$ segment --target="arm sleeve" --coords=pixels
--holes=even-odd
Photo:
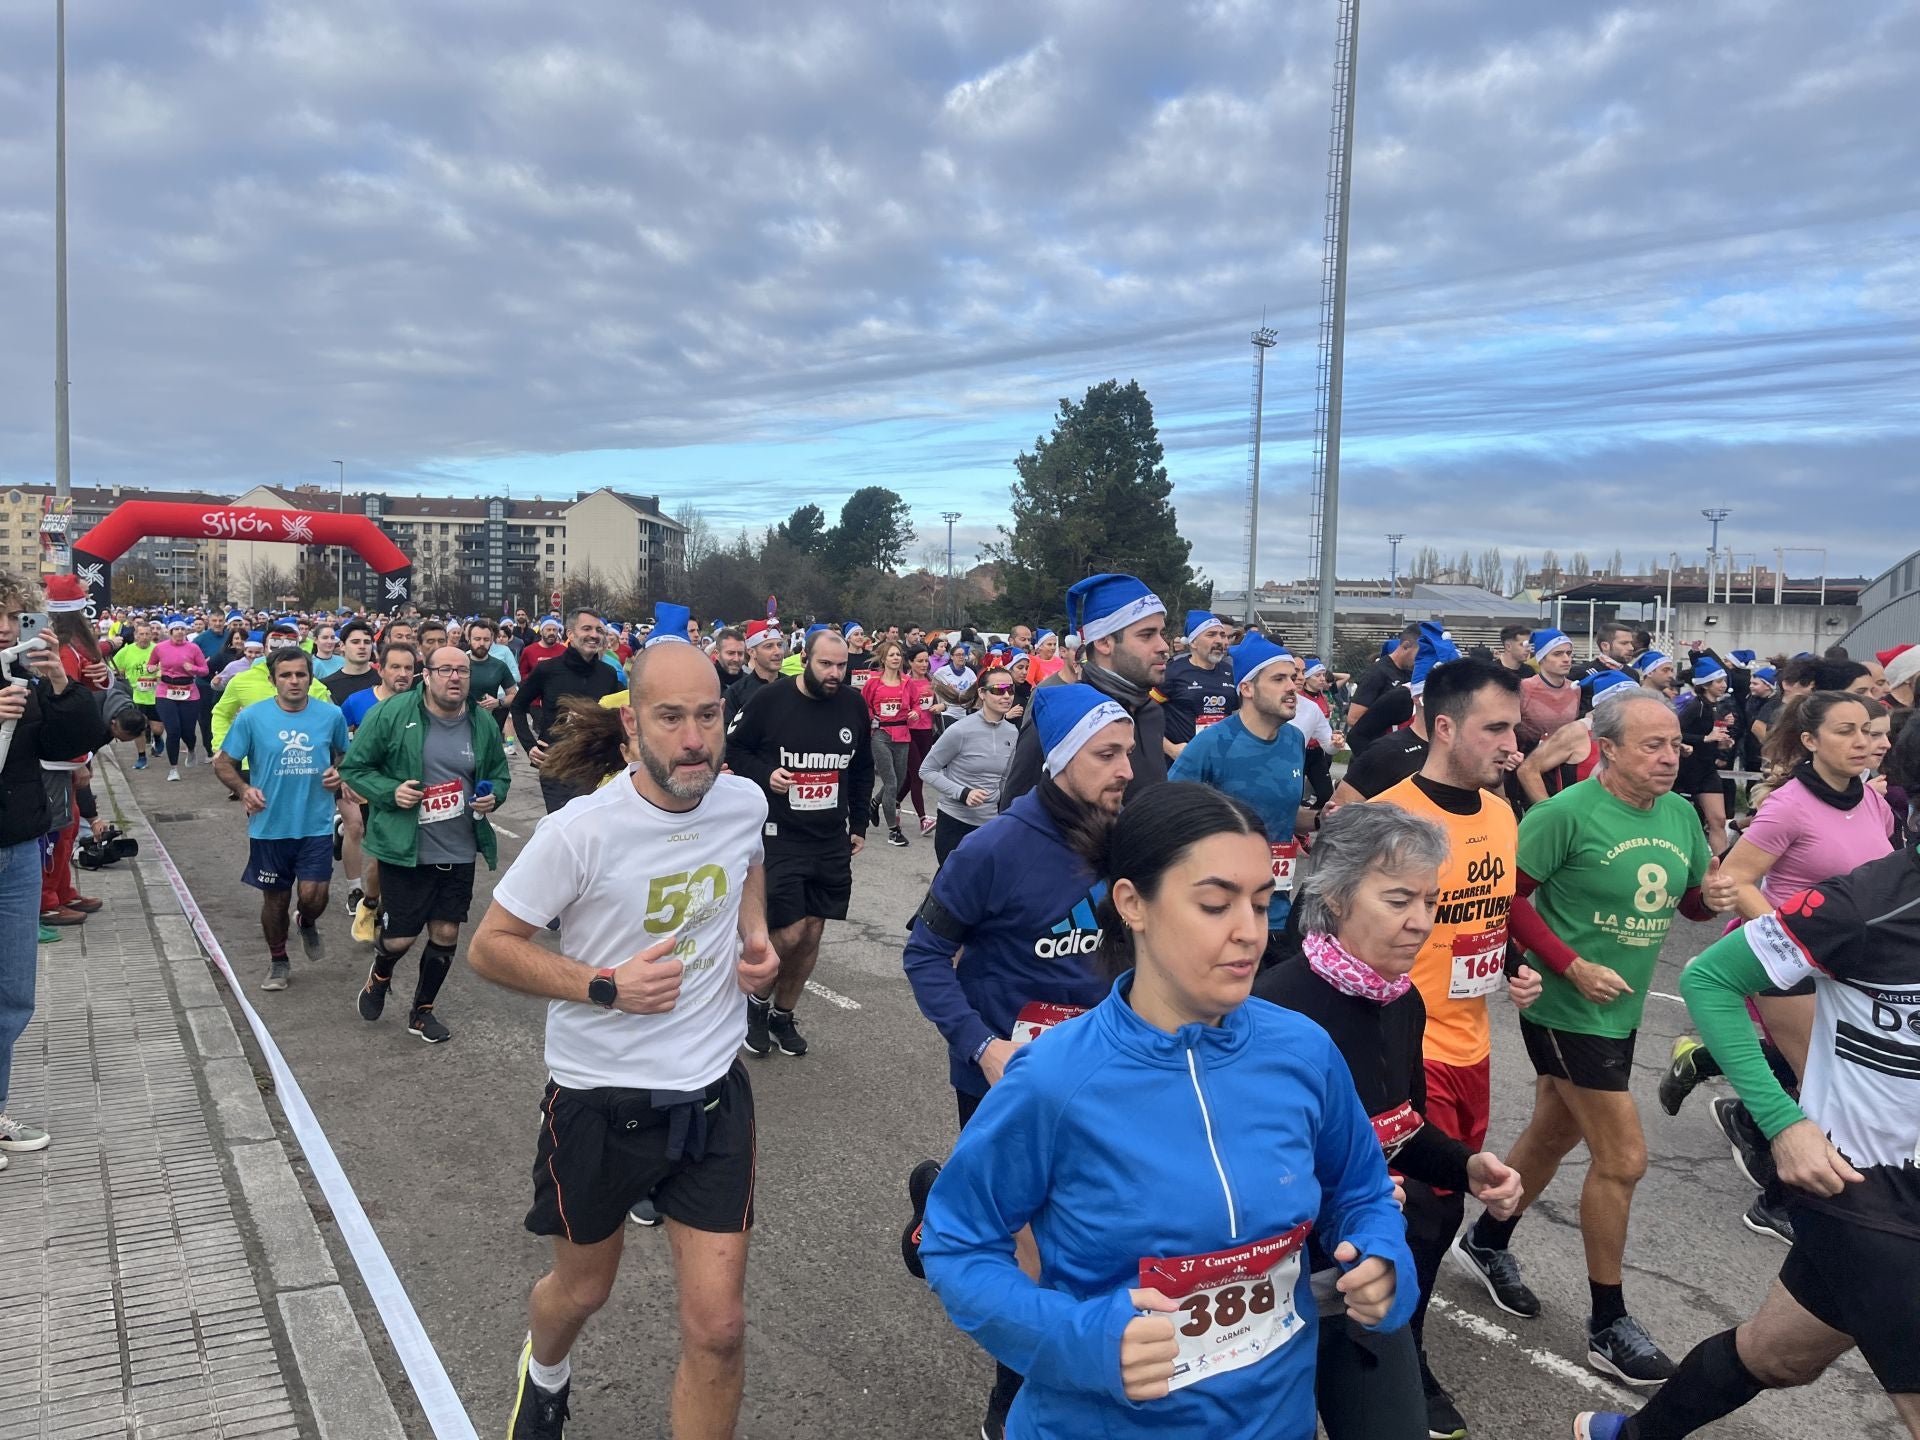
[[[923,785],[932,788],[939,796],[958,802],[962,797],[965,789],[947,775],[945,767],[957,757],[959,749],[958,726],[951,726],[935,740],[922,762],[919,774]]]
[[[1467,1167],[1469,1152],[1464,1144],[1431,1123],[1424,1124],[1395,1154],[1389,1163],[1393,1170],[1436,1188],[1468,1193],[1470,1186]]]
[[[970,1063],[975,1052],[989,1039],[999,1038],[978,1014],[959,981],[954,959],[964,941],[937,936],[922,919],[914,919],[902,962],[916,1002],[923,1015],[940,1031],[955,1059]],[[972,846],[964,857],[956,850],[936,875],[930,894],[960,925],[970,928],[980,922],[982,900],[993,892],[988,847]]]
[[[1378,1140],[1358,1096],[1347,1065],[1330,1040],[1326,1040],[1320,1072],[1324,1078],[1320,1128],[1316,1139],[1315,1171],[1322,1188],[1322,1207],[1317,1227],[1328,1255],[1343,1241],[1351,1243],[1362,1257],[1377,1257],[1391,1262],[1396,1274],[1395,1296],[1389,1311],[1378,1325],[1366,1328],[1384,1332],[1398,1330],[1410,1320],[1419,1298],[1419,1285],[1406,1237],[1406,1221],[1394,1201],[1392,1185]]]
[[[510,707],[510,712],[516,734],[524,737],[536,733],[530,718],[530,709],[534,702],[540,699],[543,687],[531,676],[531,669],[537,667],[531,667]]]
[[[1772,946],[1785,940],[1791,952],[1791,939],[1757,937],[1755,933],[1775,917],[1754,921],[1723,936],[1686,967],[1680,978],[1680,989],[1689,1013],[1718,1064],[1769,1140],[1806,1116],[1773,1074],[1746,1008],[1746,998],[1776,983],[1754,947],[1755,937]]]
[[[1532,904],[1530,897],[1539,882],[1523,869],[1516,874],[1516,894],[1510,916],[1510,927],[1513,937],[1532,955],[1559,975],[1564,975],[1578,956],[1551,929]]]
[[[1015,1064],[968,1124],[928,1198],[920,1252],[929,1284],[954,1323],[1010,1368],[1046,1386],[1105,1395],[1128,1408],[1119,1364],[1120,1338],[1134,1314],[1128,1289],[1079,1301],[1062,1291],[1039,1286],[1019,1269],[1013,1237],[1047,1202],[1057,1118],[1029,1082],[1031,1066]]]

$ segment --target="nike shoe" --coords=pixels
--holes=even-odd
[[[148,764],[148,757],[144,754],[138,754],[133,768],[136,770],[144,770]]]
[[[900,827],[896,826],[889,829],[887,843],[891,846],[897,848],[906,848],[910,843]]]
[[[1628,1315],[1619,1318],[1600,1330],[1588,1332],[1588,1360],[1591,1367],[1631,1386],[1649,1388],[1658,1386],[1674,1374],[1677,1366],[1653,1341],[1639,1321]]]
[[[1774,1175],[1771,1147],[1742,1102],[1730,1097],[1717,1097],[1712,1104],[1713,1117],[1727,1140],[1736,1166],[1752,1185],[1763,1190]]]
[[[793,1012],[780,1010],[776,1007],[770,1007],[768,1017],[768,1031],[773,1043],[783,1055],[798,1058],[808,1053],[808,1043],[798,1031]]]
[[[1467,1440],[1468,1429],[1450,1394],[1438,1382],[1427,1368],[1422,1356],[1422,1379],[1427,1418],[1427,1434],[1430,1440]]]
[[[631,1223],[644,1227],[659,1227],[662,1223],[662,1217],[650,1198],[643,1198],[630,1207],[628,1217]]]
[[[1755,1234],[1776,1239],[1790,1247],[1794,1242],[1794,1227],[1790,1213],[1784,1205],[1769,1205],[1765,1193],[1756,1198],[1743,1214],[1741,1223]]]
[[[769,1028],[770,1002],[751,995],[746,998],[747,1014],[747,1032],[742,1046],[754,1057],[765,1057],[771,1053],[773,1046]]]
[[[1509,1250],[1481,1248],[1472,1243],[1469,1230],[1461,1233],[1447,1253],[1458,1267],[1481,1284],[1498,1308],[1521,1318],[1537,1318],[1541,1311],[1540,1301],[1522,1280],[1518,1261]]]
[[[1711,1062],[1711,1054],[1697,1039],[1683,1035],[1675,1040],[1669,1065],[1658,1086],[1659,1104],[1669,1116],[1677,1116],[1688,1096],[1708,1076],[1718,1072],[1718,1066],[1708,1067],[1702,1061]]]
[[[514,1403],[509,1422],[508,1440],[564,1440],[565,1423],[569,1417],[570,1380],[554,1392],[544,1390],[530,1379],[531,1343],[530,1337],[525,1344],[519,1362]]]
[[[902,1234],[901,1245],[903,1262],[910,1273],[922,1281],[926,1277],[918,1254],[927,1198],[942,1168],[938,1161],[924,1160],[915,1166],[908,1179],[907,1187],[911,1208],[911,1219]]]

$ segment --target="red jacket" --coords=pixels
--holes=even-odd
[[[523,648],[519,658],[520,677],[523,683],[527,680],[534,666],[542,661],[563,654],[566,648],[565,644],[545,645],[538,642],[529,642]]]

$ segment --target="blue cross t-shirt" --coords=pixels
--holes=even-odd
[[[301,711],[290,712],[282,709],[277,699],[265,699],[241,709],[220,747],[226,754],[249,765],[249,781],[267,797],[267,808],[249,818],[249,836],[256,839],[296,839],[331,835],[336,799],[322,786],[324,772],[348,749],[347,725],[340,710],[329,702],[309,697]]]
[[[1294,840],[1303,793],[1305,737],[1298,727],[1282,722],[1275,740],[1263,741],[1246,728],[1243,712],[1236,712],[1217,724],[1201,729],[1172,765],[1169,780],[1202,782],[1251,806],[1263,819],[1270,841],[1288,845]],[[1270,930],[1284,929],[1290,909],[1291,870],[1283,888],[1277,887],[1269,909]]]

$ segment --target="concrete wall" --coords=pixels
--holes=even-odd
[[[1818,653],[1840,642],[1862,616],[1857,606],[1715,604],[1676,604],[1672,623],[1673,643],[1682,649],[1697,639],[1724,655],[1733,649],[1752,649],[1763,657],[1790,655],[1803,651]]]

